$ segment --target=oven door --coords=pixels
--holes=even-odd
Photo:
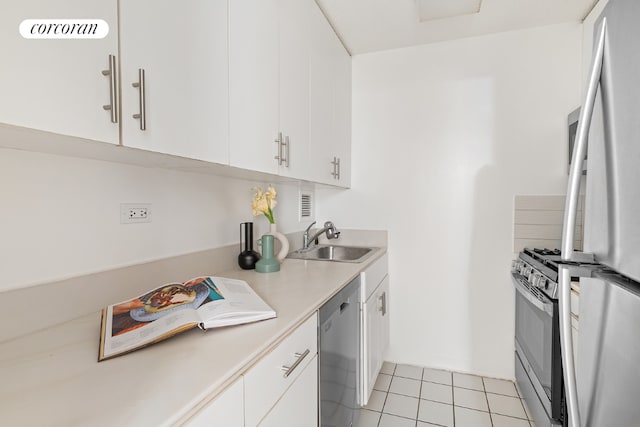
[[[516,343],[516,350],[525,368],[533,386],[548,416],[558,420],[562,419],[562,381],[561,362],[559,350],[558,306],[556,301],[550,299],[536,288],[530,287],[524,277],[516,273],[512,273],[512,278],[516,291],[515,303],[516,307],[515,337]]]

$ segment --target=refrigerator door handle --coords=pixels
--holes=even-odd
[[[602,22],[590,75],[587,91],[579,119],[575,143],[572,155],[572,163],[569,176],[567,194],[565,205],[561,249],[562,259],[566,261],[587,262],[594,262],[593,254],[574,253],[574,242],[577,210],[579,201],[580,185],[584,159],[587,148],[587,139],[592,117],[602,70],[606,30],[606,17]]]
[[[568,427],[581,427],[577,396],[576,374],[573,347],[571,319],[571,273],[568,266],[560,265],[558,270],[559,296],[559,311],[561,350],[562,363],[568,414]]]

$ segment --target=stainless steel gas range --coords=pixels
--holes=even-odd
[[[514,286],[516,290],[515,361],[516,383],[538,427],[566,425],[566,410],[563,380],[560,341],[558,295],[558,264],[560,260],[559,250],[535,249],[524,249],[513,263],[511,273]]]

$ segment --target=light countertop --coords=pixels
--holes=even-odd
[[[382,248],[360,264],[286,259],[279,272],[266,274],[240,270],[209,272],[214,275],[243,279],[277,312],[277,318],[255,323],[203,331],[195,329],[126,355],[97,363],[101,312],[95,312],[40,331],[30,333],[0,344],[0,424],[15,426],[73,426],[80,425],[103,426],[125,425],[148,426],[181,424],[239,377],[346,284],[387,250]]]

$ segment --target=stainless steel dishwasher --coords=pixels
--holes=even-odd
[[[356,406],[357,374],[359,351],[359,307],[358,300],[360,292],[360,275],[320,308],[319,313],[320,330],[319,337],[319,374],[320,400],[319,404],[321,427],[349,427],[357,425],[359,413]]]

